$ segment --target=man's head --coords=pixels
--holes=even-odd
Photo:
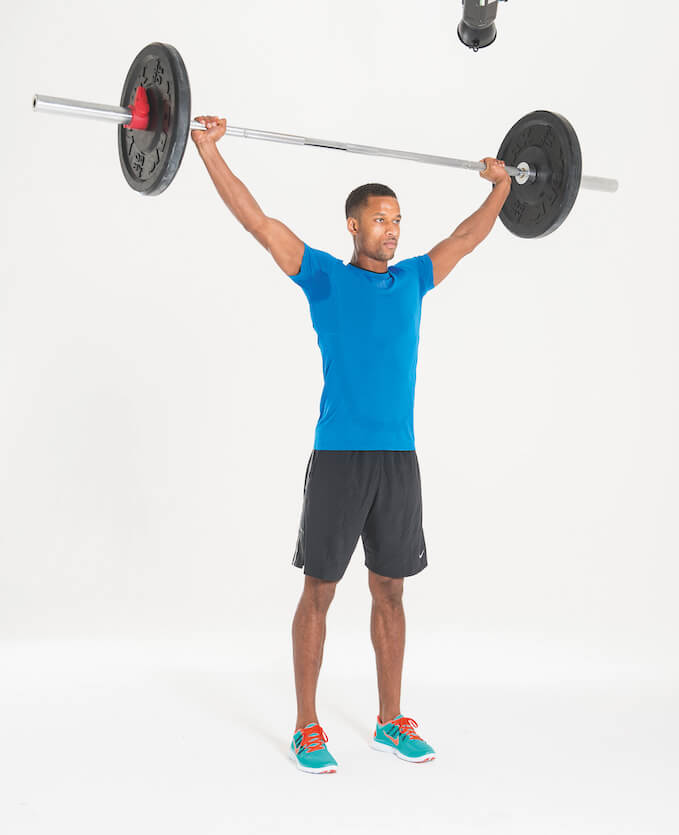
[[[348,230],[354,239],[354,250],[356,254],[362,254],[379,261],[387,261],[393,258],[399,238],[401,217],[399,205],[394,191],[385,185],[373,183],[361,186],[353,190],[346,199],[345,210]]]

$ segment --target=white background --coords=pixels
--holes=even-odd
[[[514,2],[499,6],[497,43],[475,55],[458,42],[459,3],[364,2],[132,3],[123,0],[105,9],[85,2],[15,4],[4,18],[1,37],[6,125],[0,136],[2,191],[0,331],[0,631],[12,797],[3,808],[13,832],[42,832],[67,819],[70,831],[229,830],[269,832],[283,821],[325,830],[390,831],[416,814],[421,824],[477,832],[674,832],[677,728],[678,383],[675,152],[676,4],[664,4],[656,19],[638,3]],[[365,749],[378,708],[369,627],[370,599],[360,543],[330,609],[318,707],[341,771],[321,784],[284,759],[295,717],[290,626],[304,575],[291,565],[322,383],[321,359],[304,294],[238,224],[218,196],[190,140],[177,179],[161,197],[143,198],[126,185],[118,162],[115,127],[31,112],[33,93],[117,104],[128,66],[142,46],[157,39],[178,47],[191,77],[193,115],[218,114],[236,125],[474,159],[495,155],[509,126],[530,110],[547,108],[564,114],[579,133],[585,173],[619,178],[617,195],[583,191],[562,228],[542,240],[519,240],[501,225],[423,301],[415,417],[429,567],[404,585],[408,632],[402,706],[442,756],[421,770]],[[225,137],[220,151],[268,215],[281,219],[309,244],[348,261],[352,249],[342,210],[349,190],[365,182],[384,182],[397,191],[404,219],[397,260],[426,252],[480,205],[490,187],[473,172]],[[180,714],[186,730],[181,754],[167,735]],[[151,782],[137,774],[141,751],[156,758]],[[84,784],[93,809],[108,809],[103,821],[76,802]],[[156,690],[127,691],[120,682],[152,681]],[[341,801],[357,815],[343,821],[333,810]]]

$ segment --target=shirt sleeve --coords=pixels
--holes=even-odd
[[[417,257],[420,285],[420,293],[422,297],[430,290],[434,288],[433,269],[433,265],[431,257],[427,254]]]
[[[331,281],[330,277],[335,259],[327,253],[313,248],[304,243],[304,252],[299,273],[289,276],[304,292],[310,305],[325,300],[331,296]]]
[[[328,272],[329,262],[333,259],[328,253],[312,248],[305,241],[303,257],[300,269],[296,274],[288,276],[298,285],[305,289],[317,278],[323,276],[327,276]]]

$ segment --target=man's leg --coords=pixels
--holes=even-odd
[[[305,584],[292,624],[293,653],[297,702],[297,717],[295,729],[302,728],[310,722],[318,722],[315,703],[317,683],[322,661],[326,629],[326,614],[335,593],[336,582],[321,580],[305,574]]]
[[[376,658],[379,698],[379,716],[382,723],[389,721],[401,713],[400,705],[401,685],[405,643],[405,615],[402,602],[403,578],[397,579],[381,576],[369,569],[369,585],[372,596],[371,627],[371,636]]]

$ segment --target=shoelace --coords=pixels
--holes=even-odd
[[[397,725],[400,733],[406,734],[409,739],[413,740],[415,739],[423,741],[421,737],[416,733],[415,728],[419,725],[413,718],[405,717],[401,717],[398,719],[393,720],[393,724]]]
[[[324,743],[328,741],[328,738],[320,725],[318,724],[309,727],[301,728],[302,739],[296,751],[298,751],[304,748],[309,752],[320,750],[324,747]]]

